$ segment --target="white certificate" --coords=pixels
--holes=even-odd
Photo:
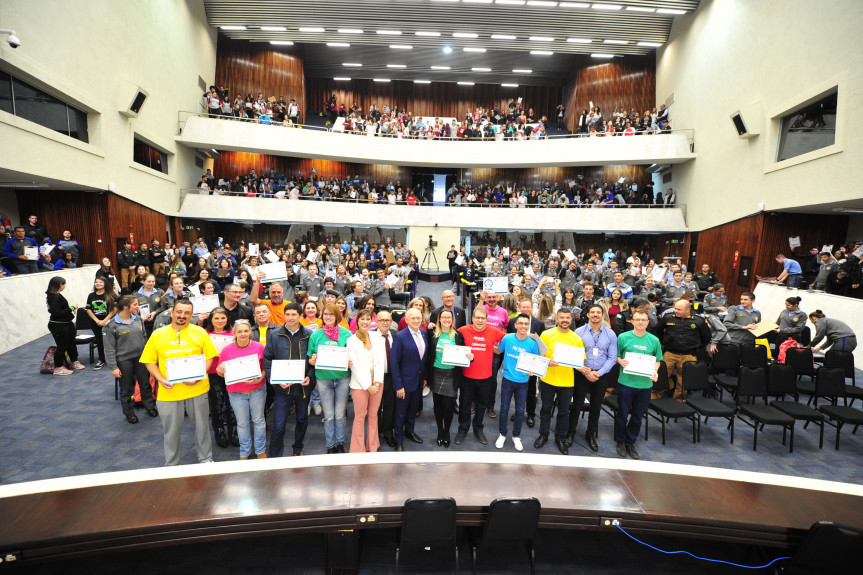
[[[201,295],[199,285],[197,285],[193,284],[188,287],[188,290],[195,296],[199,296]]]
[[[628,365],[623,368],[623,372],[627,374],[652,377],[656,370],[656,357],[651,355],[632,352],[626,352],[624,359],[628,360]]]
[[[344,371],[348,370],[348,363],[349,359],[348,350],[346,347],[327,345],[320,345],[317,350],[316,368],[321,369],[326,369]]]
[[[39,250],[44,256],[44,254],[48,254],[53,250],[55,246],[53,245],[48,244],[46,245],[40,246]]]
[[[220,354],[226,345],[234,342],[234,337],[232,336],[226,335],[210,334],[210,338],[215,347]]]
[[[39,257],[39,249],[34,246],[25,246],[23,255],[29,260],[36,261]]]
[[[166,377],[169,383],[188,382],[186,381],[195,382],[206,378],[206,359],[204,355],[195,355],[184,357],[166,359]]]
[[[261,280],[262,283],[270,283],[278,281],[287,281],[287,270],[285,262],[276,262],[274,263],[265,264],[258,267],[258,271],[266,273],[266,278]]]
[[[251,256],[257,256],[260,254],[259,249],[259,244],[255,243],[250,243],[248,247],[248,255]]]
[[[550,256],[553,257],[558,257],[559,253],[557,249],[552,249],[550,252]]]
[[[141,317],[142,321],[146,321],[147,320],[150,313],[149,304],[144,304],[139,306],[139,317]]]
[[[257,378],[261,376],[260,362],[257,355],[249,355],[251,356],[240,357],[224,362],[225,368],[225,374],[224,376],[226,385],[229,385]]]
[[[578,347],[560,343],[557,343],[554,348],[552,358],[560,365],[577,369],[583,367],[585,358],[585,351],[583,347]]]
[[[565,257],[571,262],[576,261],[576,257],[574,253],[570,250],[566,250],[564,253]]]
[[[507,295],[509,292],[509,279],[506,277],[489,277],[483,279],[483,288],[487,295]]]
[[[543,378],[546,374],[549,366],[550,358],[524,352],[521,352],[517,361],[516,370],[525,373],[530,373]]]
[[[304,360],[272,360],[269,377],[271,384],[291,384],[300,383],[305,379],[306,363]]]
[[[384,287],[395,287],[399,282],[399,277],[394,274],[389,274],[391,275],[386,276],[384,282]]]
[[[218,295],[213,294],[209,295],[204,295],[191,297],[190,301],[193,305],[193,313],[195,314],[208,313],[220,305]]]
[[[510,253],[510,248],[508,247],[504,247],[502,251],[504,257],[509,257]]]
[[[279,259],[276,253],[272,251],[268,251],[264,256],[269,262],[274,263],[278,261]]]
[[[318,254],[319,253],[315,251],[311,251],[307,254],[306,259],[310,262],[315,262],[317,258]]]
[[[456,265],[460,266],[464,265],[465,261],[465,259],[462,255],[458,255],[455,260]]]
[[[468,346],[446,345],[443,348],[441,364],[448,365],[466,367],[470,366],[470,361],[467,357],[467,355],[472,353],[472,348]]]

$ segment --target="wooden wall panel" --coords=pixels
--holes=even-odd
[[[785,213],[767,213],[764,218],[764,225],[761,239],[759,256],[755,263],[756,273],[762,276],[778,276],[782,269],[775,260],[775,256],[780,253],[799,260],[808,253],[809,248],[833,244],[838,248],[845,240],[849,220],[848,216],[820,214]],[[792,253],[789,244],[789,237],[800,236],[802,247]]]
[[[301,46],[274,46],[267,43],[254,43],[243,40],[232,40],[219,33],[217,45],[215,84],[228,88],[232,100],[238,93],[244,98],[249,92],[255,97],[260,91],[266,96],[283,96],[287,102],[292,98],[297,99],[302,113],[308,109],[305,103],[305,85],[302,50]]]
[[[464,86],[451,82],[434,82],[430,84],[416,84],[407,81],[377,82],[371,80],[355,79],[348,82],[334,80],[330,78],[306,78],[306,99],[310,110],[323,110],[327,100],[335,93],[338,105],[344,103],[348,109],[355,103],[367,111],[372,103],[376,102],[379,108],[386,106],[404,108],[414,115],[464,118],[465,113],[479,107],[505,106],[510,98],[522,97],[528,108],[532,107],[537,115],[547,115],[553,122],[557,105],[561,103],[562,89],[558,86],[524,86],[512,88],[489,84],[479,84],[472,86]]]
[[[459,179],[464,184],[476,185],[486,183],[495,184],[499,183],[514,182],[527,187],[542,185],[546,182],[558,182],[562,185],[566,180],[578,180],[581,175],[581,181],[590,184],[595,180],[601,184],[617,182],[621,176],[626,178],[627,183],[635,182],[641,190],[651,179],[650,175],[645,170],[645,166],[635,165],[616,165],[614,166],[579,167],[551,167],[522,169],[492,168],[475,168],[459,170]]]
[[[142,242],[150,243],[153,239],[157,239],[164,245],[167,240],[166,216],[159,212],[115,194],[108,194],[108,228],[111,240],[128,237],[131,230],[133,232],[136,245]]]
[[[732,269],[735,250],[739,251],[741,257],[747,256],[756,258],[759,252],[759,243],[762,233],[764,222],[764,214],[759,214],[731,222],[702,231],[699,234],[696,258],[696,270],[705,263],[709,264],[726,288],[730,302],[738,302],[740,294],[745,291],[750,291],[754,286],[754,282],[745,288],[737,286],[738,270]]]
[[[564,88],[567,127],[572,131],[576,129],[581,111],[590,107],[590,102],[600,107],[603,114],[611,115],[616,106],[635,107],[640,113],[647,109],[658,107],[655,93],[656,77],[655,53],[644,56],[627,56],[623,58],[616,58],[612,61],[599,63],[588,56],[577,56]]]

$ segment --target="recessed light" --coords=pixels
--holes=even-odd
[[[512,72],[515,73],[524,74],[528,74],[532,73],[532,70],[530,69],[513,69]]]
[[[682,10],[672,9],[659,8],[656,12],[662,14],[677,15],[681,15],[686,14],[686,11]]]
[[[637,46],[648,47],[661,47],[662,45],[661,43],[651,42],[638,42]]]
[[[440,32],[428,31],[419,31],[415,32],[416,37],[417,36],[438,37],[441,35]]]
[[[349,81],[352,79],[348,77],[334,77],[333,79],[336,81]]]
[[[414,83],[423,84],[430,84],[431,82],[431,80],[414,80]]]
[[[507,5],[524,5],[526,1],[522,0],[496,0],[497,5],[498,4]]]
[[[558,3],[554,1],[540,0],[528,0],[527,4],[528,6],[547,7],[556,7]]]
[[[325,28],[319,27],[301,27],[300,26],[299,31],[303,32],[316,33],[320,33],[325,31]]]
[[[277,27],[263,26],[260,29],[263,31],[284,32],[287,31],[287,27]]]
[[[246,30],[246,26],[221,26],[220,28],[223,30]]]
[[[506,83],[502,83],[501,86],[504,87],[513,87],[515,88],[519,87],[519,84]]]
[[[606,58],[606,59],[610,58],[614,58],[614,54],[598,53],[592,53],[591,56],[593,58]]]
[[[654,8],[649,8],[641,7],[629,6],[625,9],[628,11],[638,12],[651,13],[655,12],[657,10]]]
[[[348,67],[360,67],[363,65],[360,63],[344,63],[341,65]]]
[[[493,2],[493,0],[464,0],[465,3],[478,3],[489,4]]]
[[[477,38],[479,34],[473,33],[456,32],[452,34],[452,36],[458,38]]]
[[[567,38],[567,42],[572,43],[587,44],[592,43],[592,39],[582,38]]]
[[[414,47],[410,45],[394,44],[389,46],[392,49],[409,50],[413,48]]]
[[[491,72],[491,68],[479,67],[474,67],[473,66],[472,71],[477,72]]]
[[[600,10],[605,10],[614,11],[622,9],[622,5],[608,4],[599,4],[595,3],[591,5],[591,9]]]
[[[376,33],[380,35],[401,35],[402,33],[401,31],[395,30],[377,30]]]
[[[560,2],[558,7],[565,8],[573,8],[586,9],[590,7],[590,3],[574,2]]]
[[[619,40],[607,39],[603,41],[605,44],[626,45],[628,44],[628,41]]]
[[[468,52],[485,53],[487,49],[481,48],[466,47],[462,49],[464,52]]]
[[[491,37],[492,39],[501,40],[514,40],[518,37],[514,35],[493,34]]]
[[[391,80],[392,79],[375,78],[374,81],[377,82],[390,82]]]
[[[340,28],[337,32],[344,34],[362,34],[364,30],[360,29],[344,28]]]
[[[431,66],[431,69],[434,70],[451,70],[451,67],[449,66]]]
[[[529,39],[530,41],[539,42],[550,42],[554,41],[554,37],[534,36],[530,36]]]
[[[350,43],[333,42],[329,42],[325,45],[332,47],[350,47]]]
[[[444,46],[442,49],[443,52],[447,54],[451,53],[452,52],[452,48],[449,46]]]
[[[460,85],[474,86],[474,82],[462,81],[460,81],[456,83]]]
[[[387,67],[390,68],[406,68],[406,65],[402,64],[387,64]]]
[[[433,2],[451,3],[455,3],[459,1],[460,0],[430,0]]]
[[[548,56],[553,55],[552,51],[533,50],[529,52],[532,55]]]
[[[274,40],[269,42],[272,45],[285,45],[290,46],[288,45],[292,45],[295,43],[292,41],[284,41]]]

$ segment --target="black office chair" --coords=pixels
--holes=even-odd
[[[849,352],[831,349],[826,352],[824,360],[824,367],[831,368],[843,368],[846,379],[850,378],[852,381],[851,385],[846,385],[847,405],[853,405],[854,399],[863,399],[863,389],[856,386],[855,366],[853,353]]]
[[[801,545],[790,561],[780,572],[784,575],[834,575],[842,573],[852,573],[860,568],[860,550],[863,545],[863,530],[827,521],[821,521],[812,525]]]
[[[793,452],[794,431],[795,419],[790,416],[767,404],[767,379],[765,370],[761,368],[754,368],[742,367],[736,398],[736,412],[739,419],[754,429],[753,450],[757,450],[757,437],[759,429],[767,425],[780,425],[783,429],[783,446],[786,442],[786,435],[790,431],[790,443],[789,452]],[[764,404],[753,402],[749,404],[741,404],[742,399],[754,399],[761,398]]]
[[[644,419],[645,435],[645,441],[648,441],[648,431],[649,419],[653,418],[661,423],[662,443],[665,446],[666,434],[666,423],[671,419],[689,419],[692,423],[692,441],[696,444],[700,425],[700,419],[695,409],[686,403],[667,397],[656,399],[650,399],[647,415]],[[662,361],[659,368],[657,381],[653,385],[653,391],[667,391],[669,385],[668,374],[666,364]]]
[[[458,549],[456,535],[456,501],[448,496],[438,498],[411,498],[405,501],[401,526],[395,556],[396,575],[399,573],[399,563],[401,552],[434,547],[447,546],[451,548],[454,554],[455,562],[455,572],[458,573]]]
[[[836,405],[838,399],[846,397],[845,388],[845,374],[843,368],[833,368],[822,367],[817,371],[815,396],[830,399],[831,404],[819,406],[818,410],[825,414],[829,419],[826,423],[836,428],[835,450],[839,448],[839,440],[841,428],[846,424],[851,424],[855,426],[851,434],[856,433],[858,427],[863,424],[863,411],[850,406]]]
[[[493,501],[490,505],[485,524],[480,537],[479,529],[470,529],[468,533],[471,543],[473,573],[476,573],[478,551],[487,549],[498,543],[510,544],[515,543],[524,543],[530,559],[531,569],[531,575],[535,574],[535,556],[534,541],[536,536],[541,508],[539,500],[532,497],[526,498],[499,498]]]
[[[786,352],[786,364],[794,368],[797,378],[797,386],[798,392],[810,395],[807,405],[814,401],[815,387],[815,374],[813,354],[811,348],[799,348],[789,347]],[[800,381],[803,376],[809,377],[810,381],[806,382]]]
[[[762,368],[766,370],[768,365],[768,359],[767,348],[762,345],[757,346],[742,346],[740,349],[741,354],[740,359],[740,365],[744,367],[757,368]]]
[[[401,319],[405,316],[406,312],[405,310],[394,310],[391,312],[391,316],[394,323],[397,327]]]
[[[739,377],[740,361],[740,352],[736,346],[725,344],[718,344],[717,351],[712,357],[710,365],[710,373],[713,378],[713,382],[717,385],[720,392],[720,401],[722,398],[722,390],[726,389],[733,394],[737,387]],[[735,375],[727,375],[730,370]]]
[[[390,292],[391,310],[397,310],[395,309],[405,310],[410,300],[410,292],[404,291],[398,291],[390,287],[389,292]]]
[[[686,404],[696,411],[706,424],[709,417],[721,417],[729,420],[730,442],[733,443],[735,414],[734,408],[710,396],[715,390],[714,385],[710,383],[708,365],[703,362],[685,362],[683,366],[683,385],[686,392]],[[698,423],[698,442],[701,442],[701,421]]]
[[[799,403],[799,397],[796,386],[796,375],[792,366],[775,363],[770,366],[768,373],[768,395],[779,398],[770,402],[771,406],[799,421],[805,421],[804,430],[810,422],[816,422],[820,426],[819,443],[819,449],[823,447],[824,425],[825,418],[823,413],[806,405]],[[785,400],[787,395],[794,399],[791,401]]]

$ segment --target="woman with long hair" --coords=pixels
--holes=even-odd
[[[307,300],[303,306],[303,315],[299,320],[302,325],[312,331],[319,329],[323,323],[320,314],[320,309],[317,302],[312,300]]]
[[[75,344],[76,330],[74,320],[78,305],[69,305],[67,300],[60,294],[66,287],[66,281],[63,277],[55,276],[49,282],[46,292],[46,302],[49,313],[49,319],[48,328],[55,342],[56,347],[54,357],[54,375],[71,375],[73,371],[65,368],[64,364],[67,353],[74,370],[82,370],[86,368],[78,361],[78,354]]]
[[[101,264],[99,268],[96,272],[96,277],[105,279],[106,287],[113,292],[116,280],[116,274],[113,269],[109,258],[105,257],[101,259]]]
[[[427,329],[430,315],[427,309],[426,301],[421,297],[417,297],[410,301],[406,309],[416,309],[420,311],[422,315],[421,329]],[[405,315],[399,321],[397,328],[398,332],[408,328],[406,321]]]
[[[376,304],[375,300],[370,294],[366,294],[355,303],[355,310],[359,311],[365,309],[372,313],[372,324],[370,329],[376,329],[376,318],[374,313]],[[356,313],[350,322],[350,332],[355,333],[357,328],[356,321]]]
[[[105,349],[103,339],[103,328],[114,315],[116,313],[115,306],[115,299],[113,291],[109,291],[104,278],[95,278],[93,290],[88,296],[85,311],[90,320],[90,326],[93,332],[98,353],[99,358],[93,368],[95,370],[101,369],[106,363]]]
[[[602,299],[601,304],[606,312],[606,318],[603,320],[608,322],[608,327],[613,327],[616,316],[621,312],[629,309],[628,303],[624,300],[621,289],[614,289],[609,297]]]
[[[210,385],[208,396],[212,425],[215,433],[216,442],[219,447],[227,448],[230,442],[239,447],[239,439],[236,427],[236,421],[227,396],[227,391],[224,377],[217,372],[221,360],[218,356],[212,363],[208,371],[208,377]],[[227,310],[222,307],[217,307],[211,311],[201,327],[211,336],[233,337],[233,335]],[[222,351],[217,344],[217,350]],[[226,434],[226,426],[229,428]]]
[[[349,337],[346,344],[351,364],[350,392],[353,400],[354,416],[350,453],[378,451],[380,444],[378,429],[378,411],[381,404],[384,374],[386,367],[386,354],[382,340],[378,337],[371,337],[370,331],[372,314],[369,310],[363,309],[356,314],[357,332]],[[368,426],[366,431],[366,421]]]
[[[139,290],[143,284],[145,278],[148,272],[146,266],[142,265],[138,265],[135,269],[135,273],[134,277],[129,277],[129,282],[128,293],[133,294]]]
[[[430,335],[428,350],[431,352],[426,354],[428,381],[433,397],[433,407],[438,434],[437,439],[437,445],[450,448],[450,429],[455,409],[456,398],[461,382],[461,368],[442,363],[443,347],[450,345],[465,346],[463,335],[454,328],[454,319],[453,312],[444,308],[439,314],[433,331]],[[470,354],[467,359],[472,360],[474,355]]]
[[[146,315],[144,314],[144,310],[140,310],[140,319],[144,322],[145,331],[148,337],[152,333],[153,325],[158,310],[161,304],[161,299],[164,295],[164,291],[155,287],[156,281],[154,274],[150,273],[145,276],[142,287],[136,292],[130,295],[136,296],[139,306],[148,305]]]
[[[235,273],[230,264],[229,259],[223,259],[218,262],[214,277],[215,281],[219,284],[220,291],[224,291],[227,285],[234,282]]]
[[[349,359],[347,370],[335,369],[327,367],[318,368],[318,349],[327,346],[346,347],[348,338],[352,335],[350,331],[338,325],[341,320],[340,312],[334,304],[326,304],[321,315],[323,326],[314,332],[309,340],[308,348],[309,362],[316,367],[315,371],[321,402],[327,450],[328,454],[345,452],[344,448],[346,425],[346,409],[349,390],[351,363]]]

